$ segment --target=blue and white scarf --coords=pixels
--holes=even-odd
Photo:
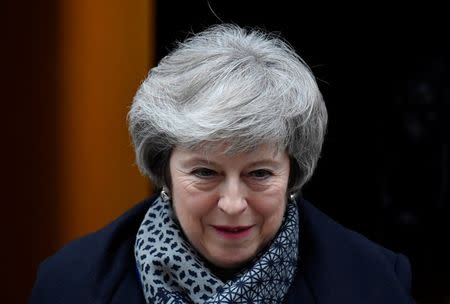
[[[182,304],[188,303],[203,304],[226,303],[282,303],[285,296],[294,278],[297,266],[299,229],[298,205],[293,201],[288,202],[283,222],[278,233],[266,250],[258,255],[249,267],[242,270],[231,280],[223,282],[207,267],[205,261],[196,251],[184,237],[180,227],[174,216],[170,201],[165,201],[160,195],[149,209],[138,231],[135,246],[135,257],[145,297],[147,303]]]

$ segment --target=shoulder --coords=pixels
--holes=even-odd
[[[67,303],[69,294],[71,299],[71,303],[90,303],[96,301],[96,299],[108,296],[108,290],[120,282],[125,272],[130,271],[130,266],[134,265],[134,245],[135,237],[145,213],[154,201],[154,197],[140,203],[100,230],[73,241],[66,245],[53,255],[43,261],[39,267],[35,284],[33,289],[30,303]]]
[[[409,262],[406,256],[394,252],[379,245],[362,235],[339,224],[304,199],[299,202],[301,218],[300,245],[300,258],[304,263],[299,267],[304,267],[304,276],[310,285],[310,289],[319,297],[323,299],[341,298],[347,300],[356,299],[362,303],[409,303],[409,299],[411,279],[411,274]]]
[[[347,253],[347,249],[356,251],[353,254],[360,253],[362,257],[367,256],[385,257],[390,260],[396,256],[396,254],[390,250],[381,246],[365,237],[365,236],[338,223],[306,200],[302,200],[300,203],[302,222],[307,239],[317,246],[329,248],[345,248],[344,253]]]

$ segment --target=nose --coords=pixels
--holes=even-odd
[[[221,188],[220,199],[219,197],[218,206],[221,211],[229,215],[236,215],[241,213],[245,211],[247,207],[247,203],[245,187],[238,178],[228,178],[225,182]]]

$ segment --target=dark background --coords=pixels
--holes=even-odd
[[[373,4],[368,3],[363,6],[332,7],[322,1],[313,5],[301,3],[277,1],[267,4],[249,1],[161,1],[157,2],[157,60],[173,48],[175,40],[180,40],[214,23],[231,22],[243,26],[256,26],[265,30],[279,32],[297,51],[313,70],[325,99],[329,113],[329,127],[322,156],[315,174],[304,190],[304,196],[337,221],[388,248],[409,256],[413,273],[413,295],[418,303],[448,304],[450,300],[450,252],[448,248],[450,225],[449,180],[450,52],[446,42],[449,38],[450,25],[443,16],[445,9],[423,5],[395,8],[391,5]]]

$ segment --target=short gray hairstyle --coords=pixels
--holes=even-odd
[[[291,168],[288,193],[296,193],[312,175],[320,155],[327,123],[327,112],[323,99],[311,70],[288,43],[275,34],[252,28],[242,28],[236,25],[223,24],[213,26],[183,41],[155,67],[150,72],[137,91],[128,115],[129,129],[135,148],[137,164],[142,172],[150,177],[156,187],[166,186],[170,188],[170,176],[168,169],[171,152],[176,145],[187,148],[214,147],[218,143],[227,143],[226,153],[237,153],[251,150],[261,144],[274,144],[277,148],[287,152],[291,160]]]

